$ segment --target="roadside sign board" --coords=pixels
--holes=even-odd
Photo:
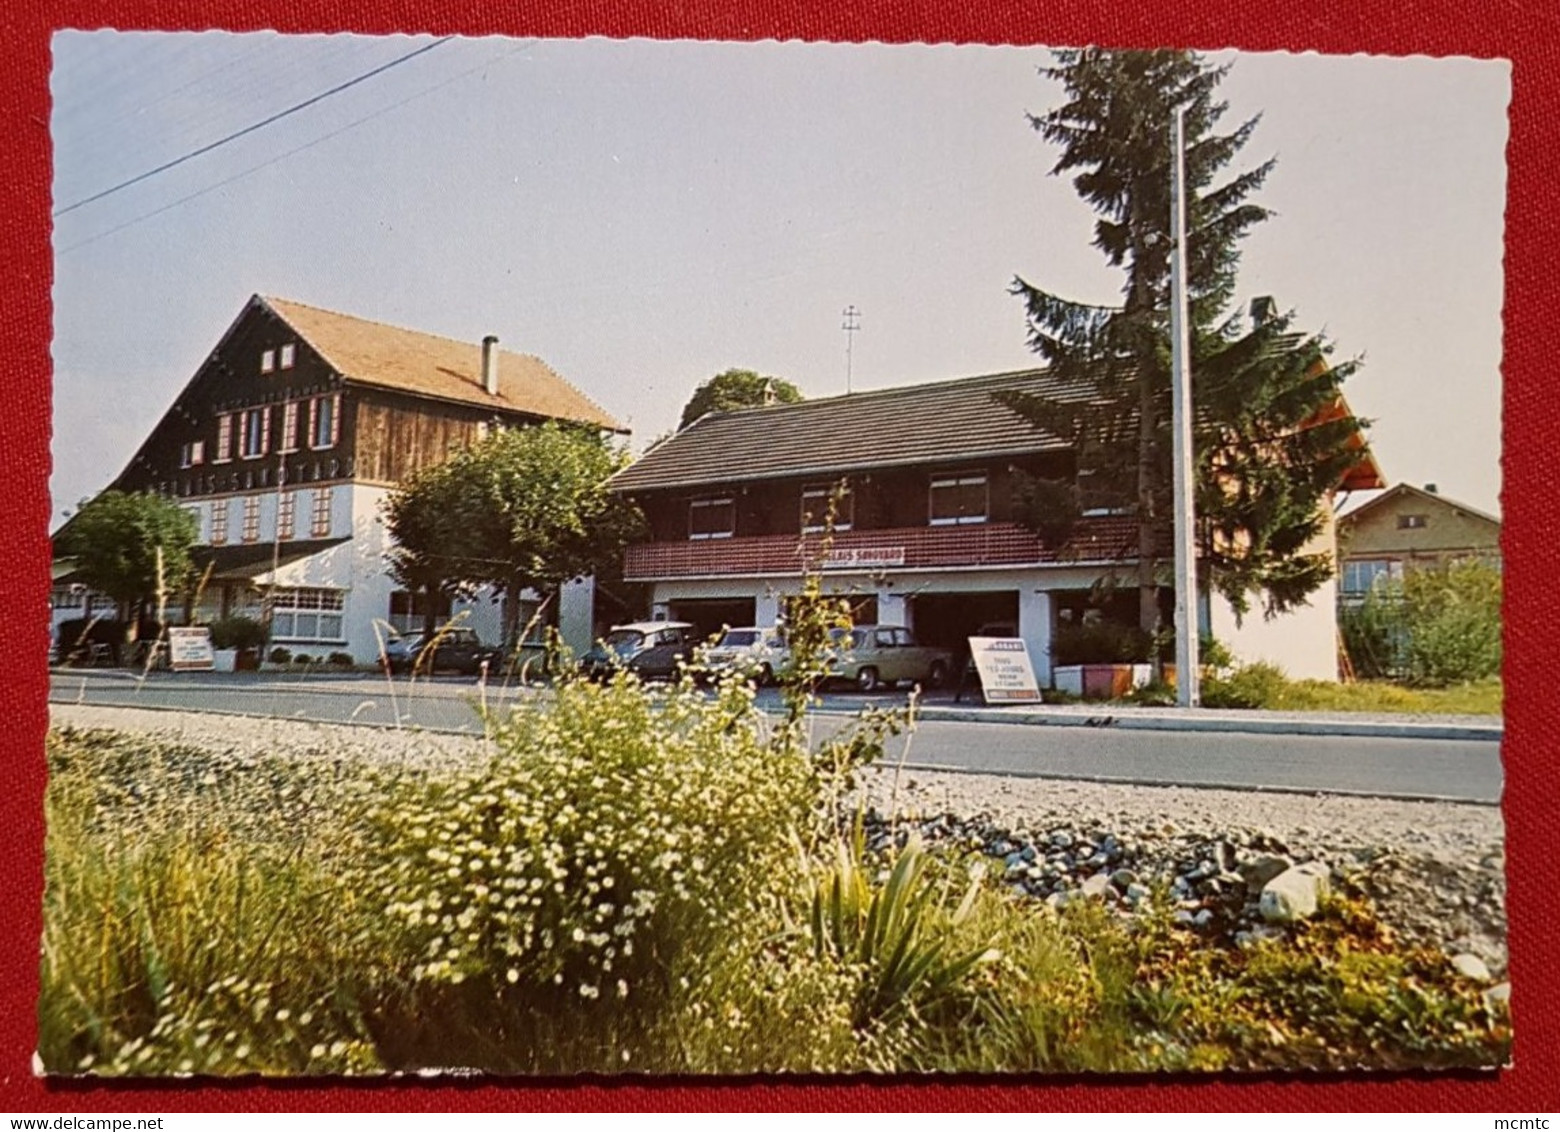
[[[1017,638],[970,637],[969,641],[972,657],[980,676],[984,698],[987,703],[1041,702],[1041,695],[1024,641]]]
[[[172,671],[214,671],[215,663],[209,628],[205,627],[170,627],[168,631],[169,637],[169,658]]]

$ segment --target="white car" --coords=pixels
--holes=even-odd
[[[728,628],[718,642],[703,651],[703,664],[709,676],[716,679],[730,671],[736,671],[762,685],[770,683],[788,667],[790,656],[782,631],[776,627]]]

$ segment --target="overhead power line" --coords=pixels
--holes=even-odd
[[[234,132],[222,138],[60,209],[52,214],[56,218],[148,179],[265,127],[447,43],[452,37],[447,36],[418,48],[270,116]]]
[[[67,246],[58,249],[57,254],[63,256],[197,199],[350,131],[450,85],[530,46],[533,41],[523,41],[501,56],[484,61],[441,82],[381,107],[338,128],[171,202]]]

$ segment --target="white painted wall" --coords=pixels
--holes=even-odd
[[[1210,598],[1210,631],[1215,638],[1229,647],[1239,661],[1250,663],[1264,661],[1280,666],[1291,678],[1336,681],[1337,675],[1336,580],[1329,580],[1311,596],[1309,604],[1268,620],[1257,607],[1247,614],[1238,626],[1233,611],[1224,599],[1216,595]]]

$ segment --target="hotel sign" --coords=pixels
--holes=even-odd
[[[823,569],[831,570],[846,569],[872,569],[903,566],[905,562],[905,547],[877,547],[831,548],[821,564]]]

